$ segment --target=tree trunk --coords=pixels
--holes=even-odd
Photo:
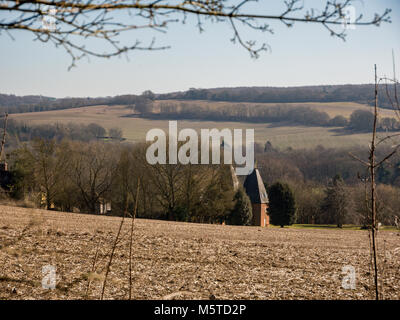
[[[372,244],[374,269],[375,296],[376,300],[379,300],[378,275],[378,269],[376,241],[377,228],[376,213],[376,195],[375,172],[375,157],[376,139],[376,135],[378,115],[378,109],[377,105],[378,103],[378,90],[377,77],[376,64],[375,67],[375,93],[374,116],[374,120],[372,138],[370,150],[370,155],[369,160],[370,164],[371,190],[371,214],[372,222],[371,220]]]

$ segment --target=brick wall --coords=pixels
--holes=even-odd
[[[269,215],[267,214],[268,204],[252,204],[253,216],[253,225],[258,226],[268,226],[269,224]]]

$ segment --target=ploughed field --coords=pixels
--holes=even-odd
[[[369,266],[370,256],[367,231],[354,230],[243,227],[172,222],[154,220],[136,219],[134,225],[132,263],[132,298],[137,299],[258,299],[373,299],[372,275]],[[121,218],[0,206],[0,299],[100,299],[105,270]],[[114,259],[108,275],[104,299],[127,299],[129,292],[129,238],[131,219],[126,219],[114,255]],[[400,299],[400,233],[396,231],[380,231],[379,236],[379,245],[382,261],[385,257],[383,276],[385,299]],[[42,266],[55,265],[57,282],[54,290],[42,288]],[[355,289],[343,289],[343,266],[353,266],[356,273]],[[97,260],[93,272],[93,262],[98,247]]]

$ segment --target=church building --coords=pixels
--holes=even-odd
[[[253,225],[265,227],[269,225],[269,221],[268,208],[269,201],[268,197],[263,181],[259,172],[256,167],[246,178],[244,182],[244,188],[247,194],[250,199],[252,205],[253,219]]]

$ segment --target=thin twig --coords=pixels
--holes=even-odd
[[[92,267],[90,273],[88,277],[88,282],[86,290],[85,297],[88,298],[91,281],[90,275],[95,272],[96,268],[96,265],[99,251],[100,247],[101,239],[99,236],[99,238],[96,249],[95,255],[93,260]]]
[[[122,228],[126,216],[127,210],[127,206],[128,204],[126,199],[124,214],[121,220],[117,234],[112,248],[109,261],[107,265],[105,274],[103,284],[101,295],[101,300],[103,300],[106,284],[106,283],[110,268],[112,264],[113,259],[115,250],[117,245]]]
[[[132,294],[132,252],[133,240],[133,236],[134,224],[136,216],[138,202],[139,190],[140,182],[140,178],[138,178],[137,185],[137,190],[136,194],[135,205],[131,223],[130,243],[129,252],[129,300],[131,300]]]

